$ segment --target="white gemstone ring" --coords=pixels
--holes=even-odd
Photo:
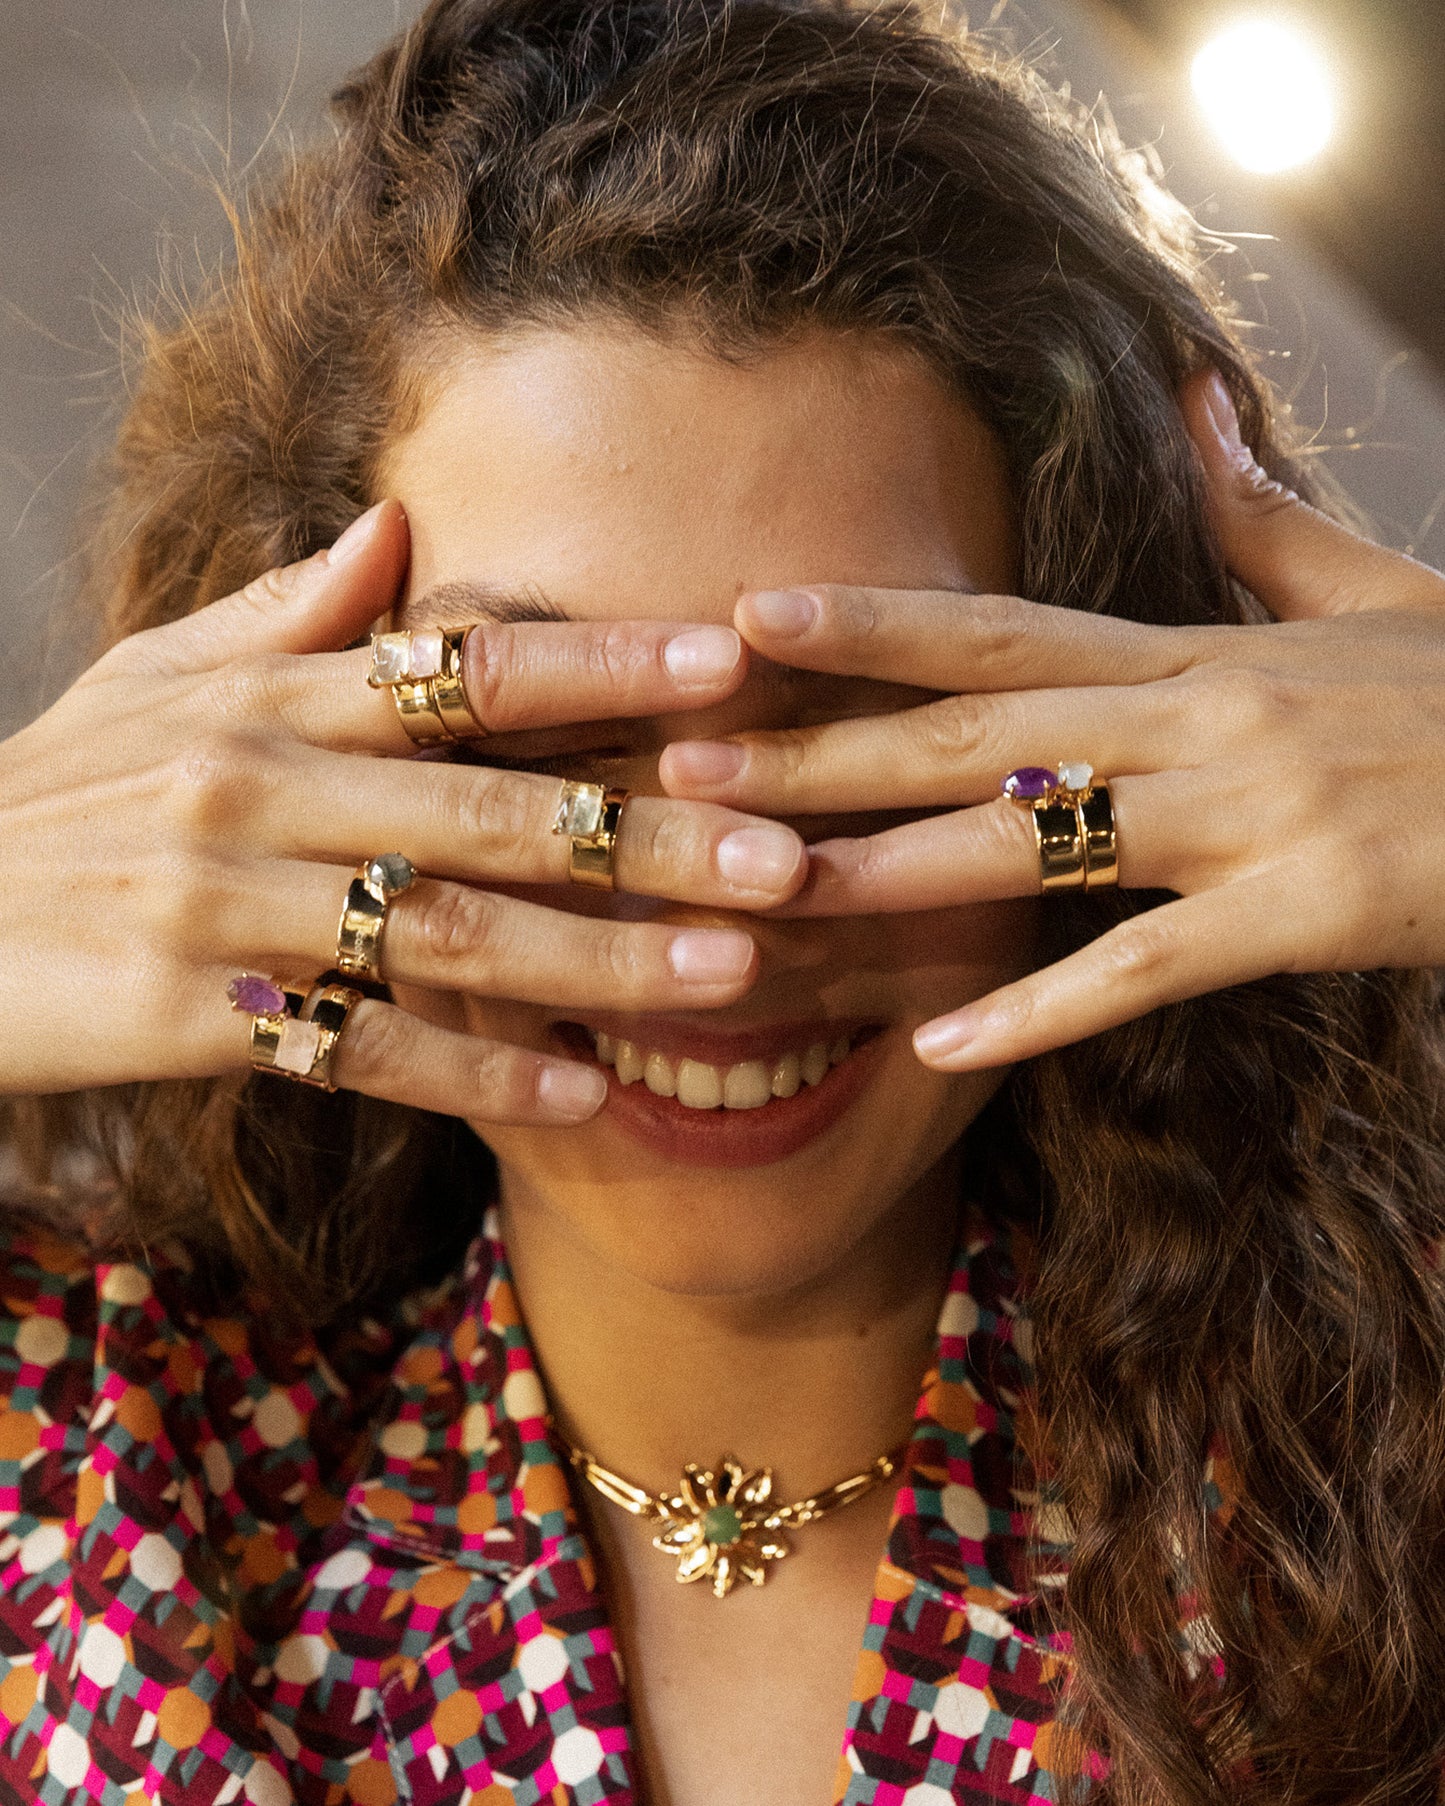
[[[1095,781],[1094,767],[1083,761],[1065,761],[1052,768],[1024,767],[1010,772],[1001,783],[1002,795],[1031,810],[1044,892],[1104,888],[1118,885],[1117,838],[1109,784]]]
[[[487,731],[472,711],[465,692],[462,676],[465,643],[471,627],[398,631],[372,636],[368,686],[390,690],[403,727],[411,740],[419,746],[432,746],[458,739],[483,737]]]
[[[613,865],[621,815],[629,793],[623,788],[606,788],[598,783],[564,780],[551,832],[570,837],[569,874],[573,882],[608,889],[614,888]]]

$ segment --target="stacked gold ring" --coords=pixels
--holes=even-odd
[[[416,873],[410,861],[401,853],[389,853],[364,861],[353,875],[343,906],[338,930],[336,969],[344,975],[379,981],[381,942],[390,901],[414,884]]]
[[[629,795],[625,789],[605,787],[596,783],[564,780],[551,832],[566,835],[570,839],[569,872],[572,882],[611,890],[614,886],[615,849],[622,813]]]
[[[351,1009],[362,1000],[362,992],[339,985],[314,986],[306,989],[247,972],[229,982],[227,990],[233,1009],[251,1015],[250,1064],[257,1070],[274,1072],[303,1084],[330,1092],[337,1088],[330,1072],[335,1049]]]
[[[1082,762],[1063,762],[1056,770],[1029,766],[1009,773],[1002,783],[1003,794],[1031,811],[1040,865],[1042,890],[1046,893],[1103,888],[1118,885],[1117,838],[1111,796],[1107,783],[1095,781],[1092,767]]]
[[[451,741],[484,736],[486,731],[469,706],[462,679],[464,648],[472,627],[395,631],[372,636],[368,685],[390,690],[403,727],[411,740],[419,746],[432,746]]]

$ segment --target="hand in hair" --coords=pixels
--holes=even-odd
[[[919,1029],[915,1044],[926,1064],[954,1071],[1008,1064],[1090,1036],[1164,1005],[1277,973],[1445,966],[1445,576],[1356,536],[1266,477],[1243,440],[1225,385],[1211,373],[1188,384],[1181,402],[1208,479],[1213,524],[1228,568],[1276,618],[1258,625],[1160,627],[991,596],[820,587],[787,594],[811,601],[790,633],[779,628],[774,598],[752,594],[739,602],[735,621],[748,643],[774,661],[946,690],[936,701],[896,714],[713,742],[674,742],[660,767],[667,792],[780,815],[904,808],[931,811],[927,818],[868,837],[814,843],[808,883],[779,913],[828,915],[931,908],[1016,897],[1040,890],[1038,856],[1028,812],[997,795],[1001,777],[1012,768],[1086,759],[1112,785],[1123,892],[1099,892],[1071,907],[1095,911],[1102,933],[1068,956]]]
[[[560,790],[556,778],[417,759],[388,693],[367,687],[368,650],[344,650],[392,607],[408,556],[407,517],[393,502],[368,513],[333,547],[180,620],[131,635],[113,648],[38,720],[0,747],[0,844],[14,878],[0,935],[12,1011],[0,1058],[0,1093],[47,1092],[247,1070],[249,1020],[229,1009],[225,985],[241,969],[303,980],[334,965],[339,913],[353,869],[366,857],[400,849],[423,876],[391,905],[382,952],[383,976],[412,986],[590,1008],[689,1009],[732,1003],[752,985],[758,962],[752,937],[739,931],[603,919],[502,894],[491,885],[566,883],[568,841],[550,832]],[[468,638],[463,678],[474,713],[496,733],[708,706],[732,693],[745,675],[747,653],[729,629],[707,629],[734,666],[690,670],[675,625],[562,622],[482,626]],[[595,1067],[453,1031],[371,997],[352,1010],[332,1067],[339,1084],[408,1105],[483,1121],[544,1124],[583,1120],[601,1106],[606,1087]],[[803,843],[790,830],[715,807],[642,796],[629,803],[616,848],[618,888],[737,910],[774,902],[794,891],[805,870]],[[782,844],[769,873],[719,851],[733,831],[744,830],[743,854]]]

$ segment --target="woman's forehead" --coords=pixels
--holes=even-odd
[[[614,326],[535,332],[501,341],[472,341],[430,365],[415,419],[382,459],[379,488],[406,505],[414,536],[407,613],[437,618],[469,592],[496,618],[729,619],[738,595],[749,588],[825,582],[987,590],[1013,588],[1016,536],[1002,453],[985,425],[912,355],[874,336],[823,332],[741,364]]]

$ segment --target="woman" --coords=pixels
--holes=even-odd
[[[16,1800],[885,1802],[1434,1800],[1445,1731],[1438,1686],[1445,1507],[1439,1039],[1431,967],[1445,959],[1444,844],[1429,804],[1441,760],[1442,579],[1317,514],[1185,220],[1142,171],[1016,68],[902,10],[721,1],[440,0],[338,96],[338,130],[244,213],[233,272],[147,343],[95,555],[110,651],[4,754],[12,969],[45,977],[6,1053],[16,1149],[48,1185],[15,1202],[6,1263],[5,1790]]]

